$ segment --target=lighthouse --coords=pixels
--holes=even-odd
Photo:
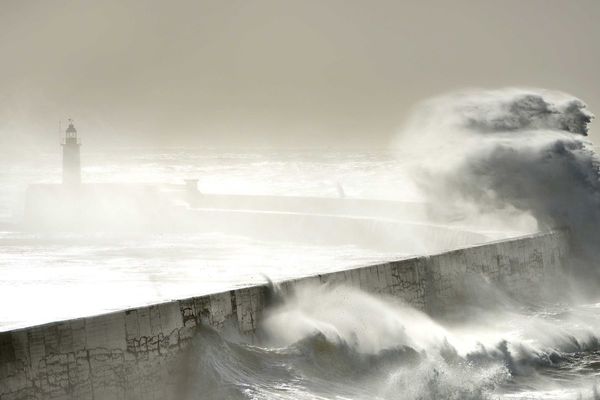
[[[69,125],[65,132],[65,135],[61,144],[63,149],[63,166],[62,164],[63,176],[62,180],[63,185],[74,186],[79,185],[81,181],[80,150],[81,143],[78,136],[77,131],[74,126],[73,121],[69,118]]]

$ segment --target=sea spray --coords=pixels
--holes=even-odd
[[[455,223],[462,218],[455,216],[461,213],[464,220],[487,219],[491,226],[522,225],[534,229],[530,219],[534,216],[538,229],[563,228],[569,230],[577,261],[572,263],[571,272],[579,283],[588,282],[587,288],[593,290],[600,280],[599,255],[600,239],[600,159],[587,138],[588,126],[593,117],[582,101],[564,93],[529,89],[506,89],[491,91],[470,91],[438,97],[422,104],[400,135],[399,142],[404,150],[409,149],[418,160],[413,163],[413,177],[438,215],[453,216]]]
[[[399,399],[485,399],[514,398],[526,388],[531,398],[553,398],[542,393],[550,392],[556,398],[590,398],[597,367],[596,354],[599,350],[597,334],[600,330],[600,316],[595,305],[567,308],[542,308],[518,307],[500,302],[496,308],[484,304],[479,310],[473,309],[473,318],[450,324],[440,323],[397,299],[371,294],[352,287],[314,284],[296,286],[293,291],[277,293],[278,299],[267,312],[259,327],[262,334],[254,345],[232,342],[205,328],[197,333],[191,353],[196,354],[185,400],[221,398],[226,399],[369,399],[392,400]]]
[[[439,345],[447,338],[448,332],[425,314],[403,303],[373,296],[358,289],[346,286],[316,285],[306,284],[298,287],[281,303],[266,312],[259,330],[269,344],[277,346],[288,346],[305,337],[318,333],[323,334],[328,340],[346,343],[364,353],[376,353],[380,351],[401,346],[407,346],[419,351]]]

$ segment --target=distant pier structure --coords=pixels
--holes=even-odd
[[[73,121],[69,118],[69,123],[61,143],[63,151],[62,180],[63,185],[74,186],[81,184],[80,148],[81,144],[77,131],[74,126]]]

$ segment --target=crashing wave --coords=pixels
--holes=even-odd
[[[505,220],[506,210],[515,210],[524,216],[533,215],[540,229],[567,228],[571,233],[578,262],[572,264],[579,283],[592,281],[592,290],[600,280],[600,231],[600,159],[587,139],[588,125],[593,118],[584,102],[567,94],[542,90],[505,89],[493,91],[473,91],[443,96],[424,103],[417,111],[403,134],[401,141],[403,148],[420,155],[414,170],[415,178],[430,202],[440,210],[450,207],[461,207],[466,210],[475,209],[476,218],[496,215],[499,222]]]
[[[595,333],[600,326],[600,318],[594,310],[585,308],[541,314],[519,314],[501,309],[478,311],[487,314],[461,325],[438,329],[445,334],[424,339],[430,329],[439,324],[423,314],[395,300],[371,295],[354,288],[338,286],[302,286],[292,293],[280,294],[282,300],[274,305],[264,322],[268,333],[255,346],[229,341],[210,329],[201,329],[194,339],[189,363],[187,389],[181,400],[220,399],[312,399],[395,400],[399,398],[411,400],[442,399],[497,399],[499,395],[519,392],[524,387],[530,389],[552,387],[555,378],[574,376],[572,393],[587,393],[589,382],[581,378],[594,375],[595,352],[600,350]],[[403,329],[404,336],[393,336],[393,329],[385,329],[375,321],[394,318],[407,328],[417,324],[420,329]],[[315,323],[318,319],[338,314],[327,326]],[[370,345],[376,336],[383,336],[378,348]],[[291,338],[287,333],[297,328],[302,333]],[[289,326],[290,316],[298,319],[298,324]],[[282,339],[280,346],[272,346],[273,339]],[[372,304],[357,310],[355,304]],[[587,362],[590,369],[584,372],[581,367]],[[316,303],[326,314],[315,308]],[[396,330],[402,327],[392,323]]]

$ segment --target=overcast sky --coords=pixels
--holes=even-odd
[[[540,87],[566,91],[586,101],[592,111],[600,112],[600,0],[548,1],[335,1],[329,0],[231,1],[49,1],[0,0],[0,146],[56,145],[58,120],[73,117],[87,144],[195,146],[207,145],[312,147],[385,146],[415,103],[436,94],[467,87],[495,88],[510,85]],[[592,129],[592,138],[600,143],[600,128]]]

